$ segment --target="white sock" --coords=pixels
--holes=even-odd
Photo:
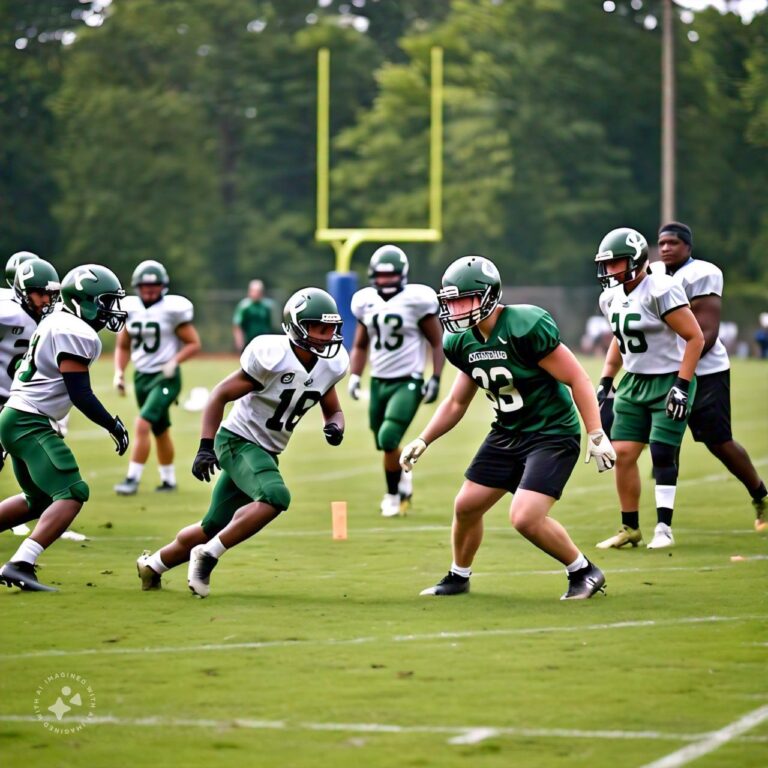
[[[661,485],[657,484],[655,487],[655,499],[657,508],[661,507],[662,508],[673,509],[675,500],[676,490],[676,485]]]
[[[143,464],[130,461],[128,471],[127,478],[134,480],[138,483],[141,479],[145,465]]]
[[[584,568],[588,566],[588,560],[580,551],[577,557],[571,564],[566,565],[566,569],[568,573],[572,573],[576,571]]]
[[[169,570],[169,567],[164,564],[161,558],[160,553],[160,549],[154,553],[147,558],[147,563],[156,573],[161,574]]]
[[[10,559],[11,562],[20,561],[34,565],[38,557],[45,550],[42,545],[28,537],[21,543],[21,544],[14,555]]]
[[[218,559],[223,555],[227,548],[221,541],[218,534],[205,545],[204,550],[206,553]]]
[[[470,577],[472,572],[471,567],[462,567],[457,565],[454,560],[449,570],[456,575],[466,578]]]
[[[165,482],[171,485],[176,485],[176,481],[175,468],[173,464],[167,465],[160,465],[158,466],[161,482]]]

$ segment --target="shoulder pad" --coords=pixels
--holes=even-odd
[[[371,286],[366,286],[355,292],[352,297],[351,302],[351,310],[354,315],[359,318],[365,305],[375,300],[378,295],[376,291]]]
[[[665,273],[657,273],[655,272],[648,275],[650,294],[655,297],[661,296],[677,285],[677,281],[673,277],[668,275]]]
[[[260,366],[266,370],[275,371],[286,356],[288,349],[288,340],[285,336],[274,334],[267,334],[256,337],[249,345],[253,358],[258,362]]]
[[[341,378],[346,372],[349,366],[349,356],[347,351],[342,345],[336,356],[328,360],[329,366],[333,373]]]
[[[8,325],[12,324],[17,325],[16,321],[24,311],[19,303],[14,299],[10,297],[0,297],[0,324]]]

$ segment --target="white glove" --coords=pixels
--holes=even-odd
[[[360,385],[361,379],[360,375],[354,374],[350,374],[348,385],[348,390],[349,394],[353,400],[359,400],[360,394]]]
[[[585,463],[589,463],[592,457],[594,457],[599,473],[613,468],[616,462],[616,453],[611,443],[603,430],[599,429],[588,433],[587,446],[587,452],[585,458]]]
[[[119,370],[115,370],[113,381],[113,386],[117,391],[120,396],[124,396],[126,391],[125,386],[124,371]]]
[[[168,379],[173,378],[175,374],[178,367],[178,363],[174,357],[162,366],[161,370],[163,377]]]
[[[419,458],[427,450],[427,443],[421,438],[417,438],[405,446],[401,453],[399,461],[400,465],[405,472],[410,472]]]

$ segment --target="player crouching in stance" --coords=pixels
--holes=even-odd
[[[120,310],[120,300],[125,294],[117,277],[107,268],[92,264],[75,268],[67,274],[61,284],[62,310],[49,313],[40,323],[16,372],[9,399],[0,416],[0,441],[12,459],[14,472],[23,493],[0,502],[0,530],[39,518],[34,530],[0,571],[0,582],[29,591],[57,591],[37,581],[35,567],[38,556],[65,532],[89,497],[89,488],[80,475],[76,460],[55,426],[75,406],[92,421],[107,430],[115,442],[118,454],[123,455],[128,447],[128,434],[119,417],[110,415],[93,392],[90,384],[89,367],[100,355],[102,345],[97,333],[104,328],[119,333],[125,321],[125,313]]]
[[[298,421],[318,402],[322,409],[326,441],[335,447],[343,441],[344,419],[335,386],[347,373],[348,355],[342,347],[341,319],[334,299],[318,288],[306,288],[295,293],[285,304],[283,329],[286,335],[260,335],[250,342],[241,355],[241,368],[215,386],[203,415],[202,436],[192,471],[199,480],[209,481],[216,469],[221,469],[206,516],[200,521],[181,530],[173,541],[153,554],[144,553],[136,562],[143,590],[159,589],[163,572],[189,560],[188,581],[190,590],[200,598],[208,596],[210,573],[227,550],[257,533],[290,506],[290,494],[278,469],[278,456],[285,448]],[[225,404],[236,401],[227,418],[222,421]]]
[[[453,562],[447,575],[437,584],[422,591],[421,595],[455,595],[469,591],[470,568],[483,536],[483,515],[508,492],[514,494],[510,510],[510,523],[528,540],[566,566],[569,587],[561,599],[585,599],[604,589],[605,575],[579,551],[562,525],[549,516],[550,509],[560,496],[578,458],[580,428],[573,399],[588,430],[586,461],[594,456],[599,472],[612,468],[616,455],[601,427],[598,407],[590,378],[568,348],[561,343],[559,331],[551,316],[541,308],[529,305],[500,305],[501,281],[496,265],[481,256],[469,255],[456,260],[445,272],[439,294],[440,319],[447,331],[443,345],[447,360],[460,369],[448,397],[442,401],[420,437],[405,446],[400,459],[404,470],[409,471],[431,443],[461,421],[479,387],[484,390],[496,413],[492,428],[464,475],[466,479],[455,500],[452,530]]]
[[[600,309],[613,328],[614,337],[606,356],[599,387],[601,400],[611,392],[614,378],[623,366],[627,370],[615,393],[611,434],[617,454],[616,484],[621,510],[622,526],[617,534],[596,544],[602,549],[636,546],[643,540],[639,525],[639,505],[641,486],[637,460],[645,445],[649,443],[653,466],[657,520],[653,538],[646,546],[650,549],[666,548],[675,544],[671,526],[678,473],[677,456],[696,389],[694,375],[704,344],[704,338],[681,285],[665,274],[647,274],[648,249],[645,237],[631,228],[618,228],[608,233],[601,242],[596,257],[598,279],[604,289],[599,299]],[[680,349],[679,340],[684,341],[684,352]]]

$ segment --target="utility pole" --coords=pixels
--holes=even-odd
[[[675,189],[676,185],[676,134],[675,111],[675,70],[674,47],[674,13],[673,0],[663,0],[662,31],[662,110],[661,133],[661,215],[662,223],[676,219]]]

